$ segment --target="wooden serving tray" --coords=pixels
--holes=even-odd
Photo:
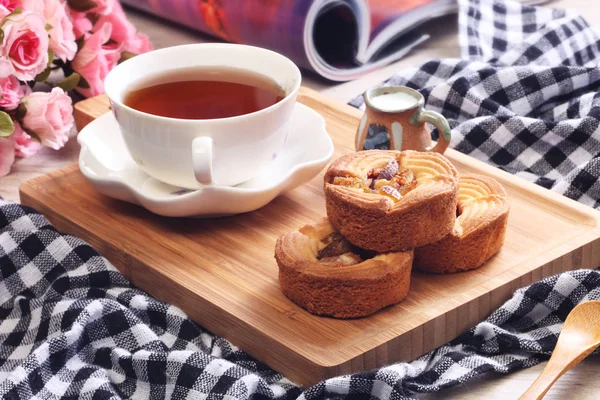
[[[485,317],[508,298],[514,290],[544,277],[575,268],[597,268],[600,264],[600,214],[594,210],[452,150],[445,153],[461,172],[478,172],[493,176],[503,184],[510,196],[511,210],[505,244],[502,250],[483,267],[471,272],[440,276],[414,273],[408,299],[364,319],[340,320],[313,316],[289,301],[280,291],[277,266],[273,256],[274,245],[277,237],[325,215],[321,174],[309,183],[277,198],[264,208],[248,214],[213,220],[171,219],[154,215],[139,207],[105,197],[94,190],[75,165],[26,182],[20,188],[22,203],[42,211],[60,230],[82,237],[93,245],[135,284],[157,298],[179,306],[201,325],[222,336],[297,383],[308,385],[325,378],[413,359],[447,342]],[[362,112],[303,88],[298,100],[325,116],[338,156],[352,151],[354,133]],[[102,95],[76,104],[76,119],[79,129],[108,110],[108,102]]]

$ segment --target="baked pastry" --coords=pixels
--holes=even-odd
[[[415,268],[424,271],[434,273],[449,273],[469,270],[477,268],[487,261],[490,257],[499,251],[504,242],[509,210],[509,205],[507,195],[503,187],[494,179],[486,176],[471,174],[465,174],[460,177],[457,213],[458,217],[451,233],[437,242],[415,249]]]
[[[331,165],[325,175],[324,184],[327,212],[332,225],[353,244],[361,248],[381,252],[401,251],[425,245],[437,241],[451,232],[455,222],[458,184],[458,171],[443,155],[432,152],[367,150],[343,156]]]
[[[332,227],[326,217],[316,223],[304,226],[298,231],[286,233],[277,240],[275,251],[275,257],[279,267],[279,279],[283,293],[295,303],[313,314],[331,316],[339,318],[350,318],[367,316],[386,306],[397,303],[404,299],[408,293],[413,259],[413,251],[374,255],[375,253],[358,249],[347,241]]]

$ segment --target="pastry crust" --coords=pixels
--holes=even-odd
[[[351,253],[342,254],[338,259],[317,259],[326,244],[322,241],[335,231],[326,217],[316,223],[305,226],[298,231],[286,233],[278,239],[275,248],[275,257],[279,267],[279,279],[283,293],[295,303],[313,314],[331,316],[339,318],[351,318],[367,316],[385,307],[400,302],[408,295],[413,258],[413,251],[384,254],[377,255],[364,261]]]
[[[444,156],[432,152],[367,150],[343,156],[331,165],[325,175],[324,184],[327,212],[332,225],[353,244],[362,248],[379,252],[403,251],[438,241],[452,231],[455,222],[458,185],[458,171]],[[384,168],[393,159],[397,160],[400,169],[411,171],[417,184],[405,193],[397,200],[381,194],[368,192],[360,188],[335,184],[345,177],[364,181],[374,169]]]
[[[451,233],[439,241],[420,248],[415,249],[415,268],[429,273],[450,273],[471,270],[479,267],[500,250],[504,242],[509,212],[509,205],[506,191],[497,181],[490,177],[474,174],[465,174],[460,176],[458,203],[458,210],[459,216]]]

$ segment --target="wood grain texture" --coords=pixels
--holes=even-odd
[[[482,319],[509,297],[513,290],[549,275],[575,268],[593,268],[600,265],[599,212],[522,180],[450,149],[446,154],[461,172],[477,172],[496,177],[508,191],[512,203],[505,247],[483,268],[468,273],[440,276],[414,273],[409,297],[397,306],[390,307],[368,318],[345,321],[312,316],[286,299],[279,288],[272,246],[279,235],[325,215],[321,174],[309,183],[276,199],[266,207],[251,213],[223,219],[205,220],[170,219],[156,216],[136,206],[107,198],[95,191],[74,165],[27,182],[20,187],[22,202],[41,211],[60,229],[86,239],[138,286],[160,299],[179,306],[204,327],[224,337],[296,382],[307,385],[327,377],[371,368],[403,360],[410,360],[445,343]],[[303,87],[298,100],[325,116],[338,156],[351,152],[354,134],[361,112]],[[77,104],[76,120],[80,127],[108,110],[106,99],[96,98]]]

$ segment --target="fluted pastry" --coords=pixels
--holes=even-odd
[[[499,251],[504,242],[509,210],[509,204],[505,190],[497,181],[490,177],[474,174],[465,174],[460,176],[457,214],[459,214],[452,232],[440,241],[415,249],[415,268],[423,271],[435,273],[450,273],[474,269],[482,265],[492,256]]]
[[[342,157],[331,165],[325,175],[324,189],[326,200],[327,213],[332,225],[354,245],[366,249],[381,252],[401,251],[425,245],[437,241],[451,232],[455,224],[458,182],[458,173],[455,167],[442,155],[432,152],[368,150],[350,154]]]
[[[367,316],[386,306],[397,303],[404,299],[408,294],[413,257],[412,251],[376,255],[357,248],[349,243],[332,227],[326,217],[316,223],[304,226],[298,231],[286,233],[277,240],[275,251],[275,257],[279,267],[279,279],[283,293],[294,302],[313,314],[331,316],[339,318],[350,318]]]

